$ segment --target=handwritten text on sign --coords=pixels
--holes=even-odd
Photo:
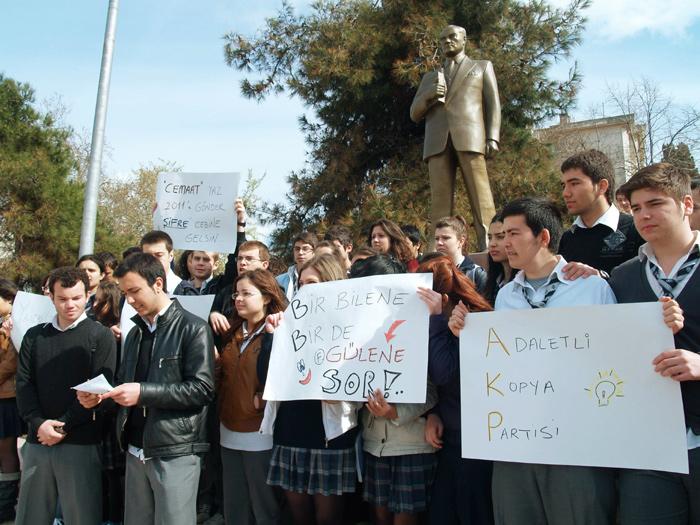
[[[368,393],[378,388],[390,402],[423,403],[426,395],[428,328],[429,316],[427,306],[418,298],[417,286],[432,287],[432,274],[401,274],[361,278],[308,285],[301,288],[285,312],[283,321],[275,332],[264,398],[270,400],[320,399],[358,401],[365,399]]]
[[[460,362],[462,406],[462,457],[531,463],[580,465],[688,472],[684,417],[679,384],[654,372],[652,361],[661,351],[674,347],[671,331],[663,324],[660,303],[635,304],[506,311],[470,314],[460,338]]]
[[[169,233],[176,248],[225,252],[231,252],[236,242],[236,217],[234,205],[238,189],[240,176],[236,173],[162,173],[158,178],[156,196],[157,203],[154,212],[154,228]]]

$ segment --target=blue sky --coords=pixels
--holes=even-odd
[[[267,175],[260,193],[264,199],[281,200],[286,190],[285,175],[304,166],[306,146],[298,130],[297,119],[305,110],[301,103],[284,95],[270,98],[260,104],[242,97],[239,90],[240,75],[223,63],[223,35],[230,30],[251,34],[282,5],[280,0],[186,0],[152,1],[121,0],[120,5],[106,133],[107,151],[104,168],[108,176],[126,176],[141,165],[162,160],[173,161],[188,171],[236,171]],[[606,84],[624,85],[643,75],[653,80],[676,102],[700,106],[700,3],[695,0],[594,0],[583,45],[573,51],[585,81],[574,118],[586,118],[590,107],[603,101]],[[88,137],[91,131],[108,1],[92,0],[6,0],[0,3],[0,72],[34,86],[38,101],[59,101],[67,109],[63,121]],[[563,63],[554,67],[553,74],[562,76],[571,64]],[[299,0],[292,3],[305,10],[310,2]],[[550,0],[557,5],[564,0]]]

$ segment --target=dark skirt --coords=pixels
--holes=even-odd
[[[437,464],[436,454],[432,453],[377,457],[365,452],[365,466],[364,499],[374,506],[386,507],[393,513],[418,513],[427,509],[428,504]]]
[[[27,429],[26,425],[19,415],[15,397],[12,398],[0,399],[0,439],[12,437],[18,437],[26,433]]]
[[[357,479],[355,449],[312,449],[289,447],[277,445],[274,446],[267,479],[269,485],[278,486],[287,491],[310,494],[333,495],[340,495],[354,492]]]

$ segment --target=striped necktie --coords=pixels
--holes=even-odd
[[[531,288],[523,287],[522,288],[524,298],[533,309],[544,308],[554,293],[561,282],[555,273],[544,286],[545,292],[543,299],[540,301],[535,301],[531,299],[530,294],[535,292]]]
[[[688,256],[686,260],[678,270],[674,277],[665,278],[661,276],[661,269],[650,261],[649,262],[652,273],[662,289],[663,296],[668,297],[675,298],[674,291],[678,284],[694,270],[700,259],[700,250],[696,244],[691,252]]]

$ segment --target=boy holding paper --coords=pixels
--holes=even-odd
[[[567,280],[562,273],[567,262],[563,257],[556,255],[563,228],[561,216],[555,205],[546,199],[526,197],[513,201],[505,206],[502,213],[506,235],[505,248],[510,266],[520,270],[512,281],[499,290],[495,305],[496,310],[539,308],[616,303],[610,286],[601,277],[591,276],[585,279]],[[601,525],[614,523],[615,509],[615,479],[613,470],[581,466],[531,464],[496,461],[493,468],[492,489],[495,523],[506,525],[529,525],[537,523],[575,523]],[[457,337],[464,326],[467,309],[460,303],[454,309],[449,322],[450,329]]]
[[[675,348],[660,352],[653,362],[656,371],[664,376],[680,382],[686,422],[690,475],[642,470],[620,470],[620,524],[658,523],[673,524],[700,524],[700,382],[700,281],[700,274],[697,270],[700,257],[700,241],[698,232],[691,229],[689,219],[694,209],[690,177],[669,163],[652,164],[638,172],[620,189],[630,202],[635,226],[646,243],[639,250],[639,255],[613,270],[610,282],[620,304],[661,300],[665,305],[679,305],[684,314],[665,315],[666,321],[674,331]]]
[[[207,410],[214,395],[213,365],[214,349],[212,333],[205,322],[182,308],[178,302],[170,298],[164,288],[166,279],[165,269],[157,258],[144,252],[128,256],[114,272],[128,303],[138,312],[133,318],[136,325],[130,332],[124,347],[119,376],[121,384],[102,396],[80,393],[80,403],[89,408],[108,398],[120,405],[117,415],[117,427],[120,444],[126,453],[126,472],[125,525],[164,523],[171,525],[190,525],[196,522],[196,496],[202,455],[209,449],[206,430]]]
[[[66,523],[93,525],[102,520],[102,506],[100,445],[102,430],[99,414],[80,406],[71,387],[101,374],[112,382],[116,361],[116,344],[108,329],[86,317],[85,306],[87,301],[88,277],[84,270],[70,267],[53,270],[48,281],[51,299],[56,309],[56,316],[52,322],[35,326],[27,332],[22,342],[16,379],[18,408],[21,416],[28,424],[27,442],[22,451],[24,460],[16,523],[30,525],[52,523],[59,497]]]

